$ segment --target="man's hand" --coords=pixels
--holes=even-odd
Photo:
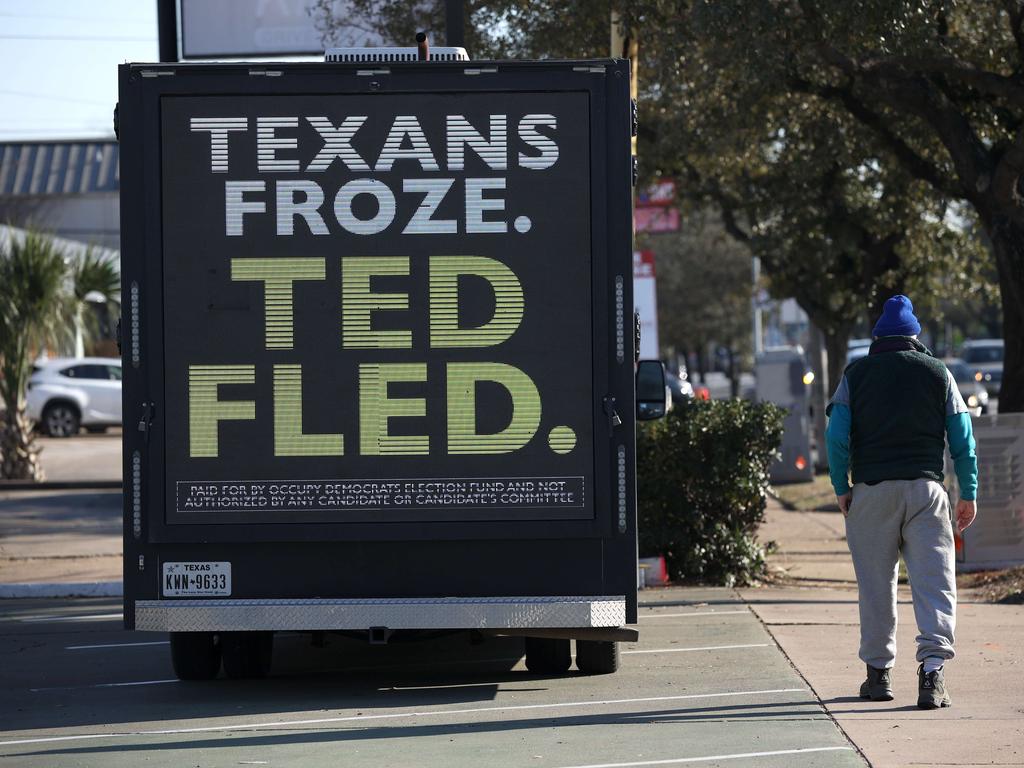
[[[971,524],[974,520],[976,516],[976,502],[973,500],[968,500],[960,499],[957,504],[955,513],[957,532],[962,534]]]
[[[839,508],[845,517],[848,516],[850,506],[852,499],[852,492],[848,492],[836,497]]]

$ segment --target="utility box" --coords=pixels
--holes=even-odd
[[[976,520],[962,535],[957,549],[957,570],[972,571],[1012,567],[1024,564],[1024,413],[986,415],[972,418],[979,470],[978,513]],[[959,490],[952,462],[947,453],[947,476],[951,490],[951,505],[954,509],[959,497]]]
[[[810,382],[809,371],[802,349],[798,347],[769,348],[757,355],[755,362],[756,396],[758,401],[773,403],[787,409],[780,452],[782,457],[775,461],[770,468],[770,480],[774,483],[808,482],[813,480],[814,468],[811,459],[811,423],[809,411],[810,393]]]
[[[244,639],[280,630],[364,631],[379,639],[407,629],[475,629],[564,640],[536,651],[532,669],[568,667],[570,637],[605,640],[636,619],[636,502],[629,63],[627,61],[126,65],[120,68],[125,489],[124,614],[127,628],[170,631],[179,675],[210,677],[212,646],[250,660],[264,652]],[[609,651],[586,646],[587,671],[610,671]],[[247,669],[234,655],[231,670]]]

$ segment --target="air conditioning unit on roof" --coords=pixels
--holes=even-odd
[[[325,62],[369,62],[378,63],[401,62],[415,62],[419,59],[417,47],[351,47],[326,49]],[[431,47],[429,54],[429,62],[446,61],[470,61],[465,49],[461,47]]]

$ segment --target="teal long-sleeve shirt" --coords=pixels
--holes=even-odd
[[[830,414],[826,431],[826,439],[831,481],[836,495],[841,496],[849,492],[849,443],[852,420],[848,397],[848,386],[844,377],[830,405]],[[946,418],[946,435],[960,489],[960,497],[965,500],[975,500],[977,490],[977,470],[976,447],[969,413],[958,408],[950,409],[958,412],[949,413]],[[954,389],[957,399],[960,394]]]

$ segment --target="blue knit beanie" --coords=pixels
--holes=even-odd
[[[876,337],[897,336],[915,336],[920,334],[921,326],[913,311],[913,306],[909,298],[903,295],[895,295],[887,300],[884,305],[882,314],[871,333]]]

